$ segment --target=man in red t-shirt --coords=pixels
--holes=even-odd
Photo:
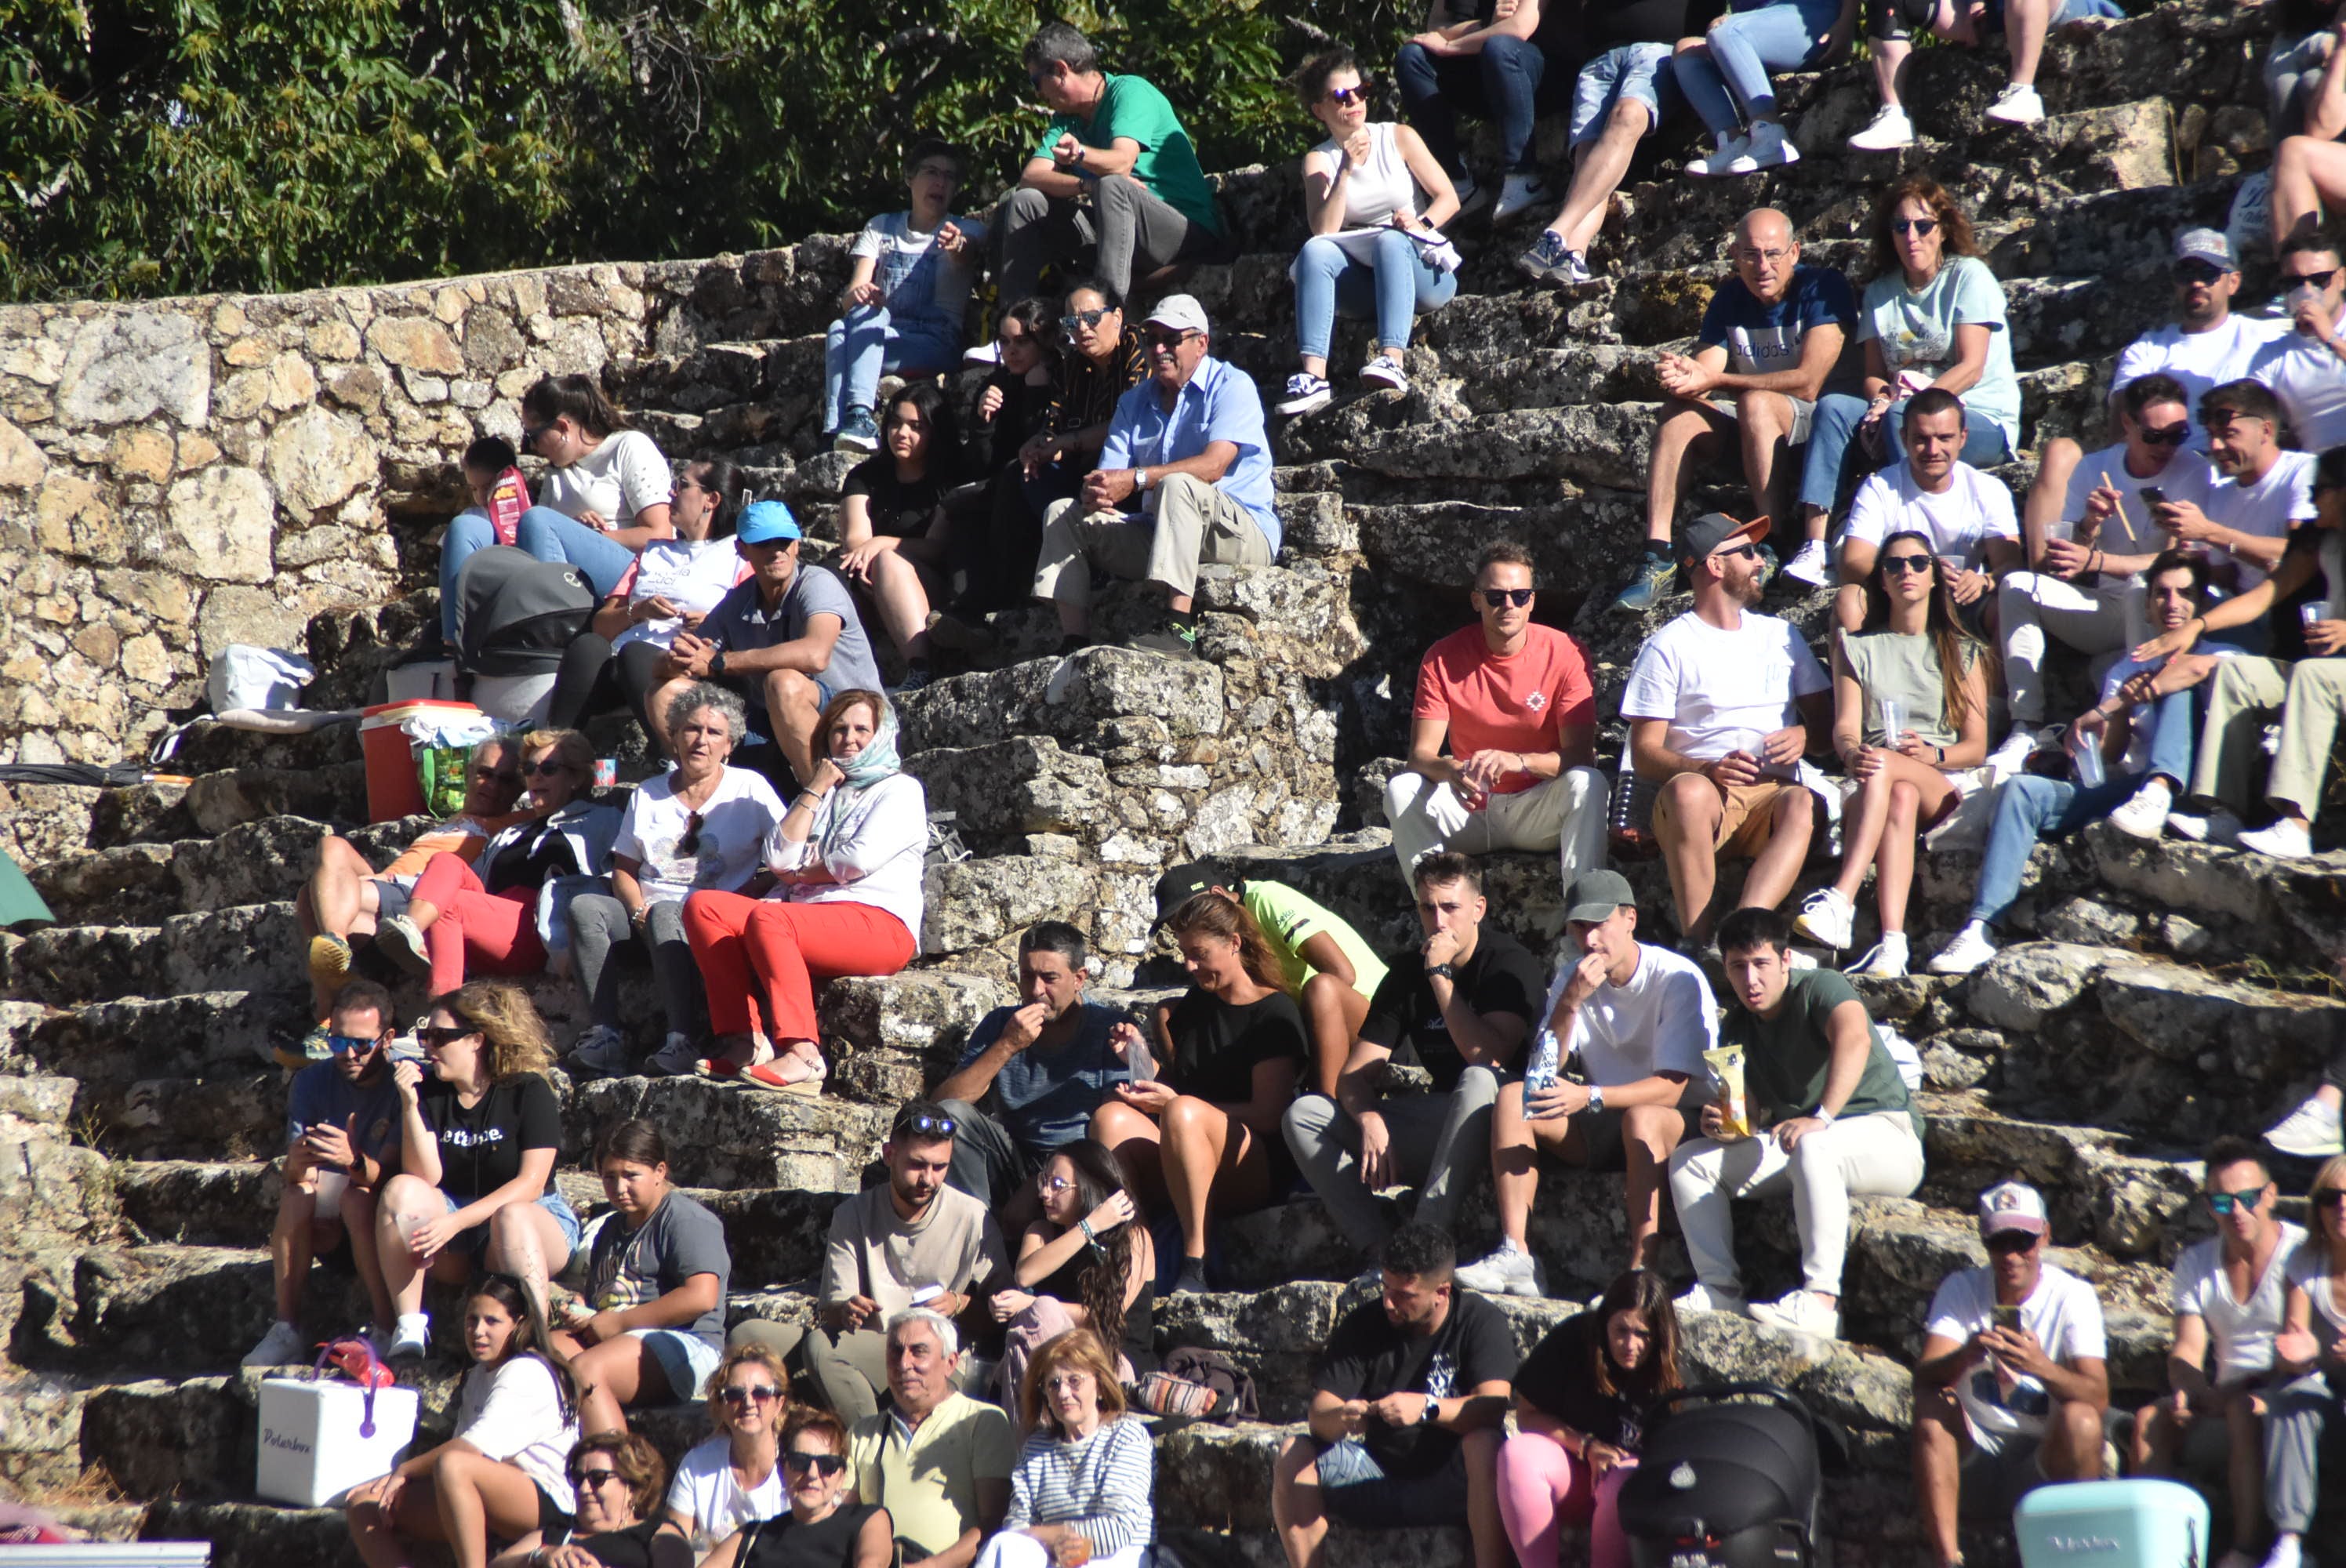
[[[1564,887],[1602,865],[1607,785],[1592,763],[1596,703],[1585,657],[1572,636],[1530,620],[1535,594],[1531,556],[1520,545],[1502,540],[1485,548],[1478,560],[1473,599],[1482,622],[1436,642],[1423,659],[1415,697],[1409,762],[1386,786],[1386,811],[1404,881],[1419,856],[1442,848],[1476,854],[1497,849],[1559,850]]]

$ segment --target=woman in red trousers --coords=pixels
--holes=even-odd
[[[918,953],[928,830],[924,788],[899,769],[895,713],[880,692],[852,689],[831,699],[813,738],[823,757],[768,842],[768,863],[776,885],[762,898],[716,891],[695,892],[686,902],[683,926],[705,983],[716,1042],[700,1071],[769,1090],[816,1094],[827,1069],[818,1049],[813,983],[820,977],[894,974]]]

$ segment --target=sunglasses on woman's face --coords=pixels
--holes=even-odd
[[[1939,225],[1935,219],[1910,219],[1902,217],[1892,220],[1892,227],[1893,231],[1902,236],[1911,233],[1922,236],[1927,236],[1933,233]]]
[[[1535,592],[1533,588],[1494,589],[1477,590],[1485,606],[1494,610],[1508,605],[1522,608],[1531,603]]]
[[[780,1398],[780,1390],[771,1384],[746,1387],[728,1387],[722,1390],[720,1397],[729,1407],[737,1410],[745,1409],[753,1402],[762,1405],[770,1404]]]
[[[2310,1201],[2313,1207],[2324,1208],[2346,1207],[2346,1188],[2324,1187],[2315,1191],[2310,1195]]]
[[[1364,80],[1352,87],[1330,89],[1327,95],[1328,100],[1341,107],[1349,107],[1356,103],[1365,105],[1369,98],[1370,84]]]
[[[1045,1194],[1055,1194],[1073,1188],[1076,1184],[1069,1178],[1038,1174],[1036,1180],[1038,1189]]]
[[[548,777],[559,775],[570,770],[569,765],[556,757],[546,757],[525,765],[525,772],[532,777]]]
[[[598,1491],[604,1484],[621,1479],[615,1468],[598,1467],[580,1469],[573,1473],[573,1482],[576,1488],[590,1492]]]
[[[420,1044],[428,1049],[444,1046],[472,1036],[479,1032],[475,1029],[466,1025],[448,1026],[418,1026],[413,1034]]]
[[[811,1470],[823,1478],[837,1475],[844,1470],[846,1462],[844,1456],[829,1453],[817,1453],[801,1451],[790,1451],[783,1455],[783,1462],[788,1469],[802,1473]]]
[[[1882,567],[1885,574],[1926,574],[1931,571],[1934,564],[1933,557],[1927,555],[1903,555],[1882,558]]]
[[[1071,311],[1060,318],[1059,323],[1063,330],[1071,333],[1077,331],[1096,328],[1104,319],[1113,312],[1107,308]]]

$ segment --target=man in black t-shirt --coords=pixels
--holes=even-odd
[[[1478,868],[1464,854],[1443,851],[1420,858],[1413,872],[1419,917],[1426,936],[1420,951],[1394,959],[1375,993],[1339,1082],[1337,1098],[1308,1094],[1289,1106],[1281,1126],[1289,1149],[1341,1228],[1364,1254],[1373,1254],[1389,1229],[1374,1193],[1399,1181],[1420,1187],[1415,1218],[1450,1231],[1460,1204],[1488,1158],[1492,1111],[1502,1076],[1519,1053],[1538,1012],[1545,983],[1540,961],[1505,932],[1482,927],[1486,907]],[[1382,1094],[1388,1062],[1405,1044],[1433,1077],[1433,1093],[1391,1098]]]
[[[1382,1298],[1356,1308],[1337,1324],[1316,1370],[1306,1433],[1290,1440],[1275,1464],[1272,1512],[1290,1568],[1314,1568],[1331,1518],[1360,1530],[1464,1523],[1473,1536],[1476,1568],[1505,1568],[1511,1557],[1497,1505],[1495,1464],[1519,1354],[1505,1315],[1480,1296],[1458,1290],[1453,1280],[1454,1252],[1447,1232],[1414,1220],[1397,1230],[1384,1246]]]

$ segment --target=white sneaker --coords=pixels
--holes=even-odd
[[[1932,959],[1928,966],[1931,972],[1942,975],[1965,975],[1986,964],[1994,955],[1997,949],[1985,922],[1974,920],[1966,923],[1951,942]]]
[[[627,1076],[635,1071],[632,1057],[619,1031],[610,1026],[597,1024],[589,1028],[580,1035],[566,1060],[575,1069],[603,1076]]]
[[[1831,886],[1814,891],[1804,902],[1792,922],[1796,932],[1836,951],[1848,948],[1853,942],[1854,906],[1852,901]]]
[[[1787,969],[1792,971],[1811,971],[1821,968],[1819,961],[1811,955],[1795,947],[1787,950],[1784,956]]]
[[[1884,979],[1903,978],[1909,973],[1909,942],[1904,932],[1883,932],[1878,943],[1855,962],[1843,971],[1845,975]]]
[[[1783,575],[1815,587],[1821,587],[1828,585],[1831,571],[1830,557],[1825,542],[1817,538],[1805,541],[1789,562],[1782,568]]]
[[[382,1348],[382,1356],[386,1361],[409,1357],[422,1359],[429,1353],[430,1320],[428,1313],[403,1314],[399,1319],[388,1344]]]
[[[1453,188],[1459,202],[1459,210],[1452,221],[1454,223],[1464,219],[1490,203],[1494,193],[1487,188],[1481,186],[1471,174],[1453,179]]]
[[[2022,771],[2028,758],[2036,748],[2036,735],[2027,724],[2016,722],[2004,738],[1986,759],[1985,763],[1999,782]]]
[[[1733,132],[1719,132],[1715,134],[1716,152],[1690,159],[1686,166],[1686,173],[1698,177],[1722,176],[1731,172],[1735,162],[1749,156],[1749,138]]]
[[[1674,1305],[1679,1313],[1719,1312],[1744,1318],[1752,1317],[1751,1308],[1739,1294],[1715,1289],[1698,1281],[1677,1298]]]
[[[1752,126],[1744,152],[1730,164],[1726,172],[1731,175],[1750,174],[1768,168],[1790,165],[1798,161],[1800,156],[1798,147],[1791,141],[1781,122],[1760,120]]]
[[[2301,1568],[2302,1552],[2300,1535],[2293,1532],[2283,1532],[2277,1535],[2275,1542],[2261,1568]]]
[[[2280,1153],[2310,1159],[2328,1158],[2346,1152],[2346,1137],[2341,1137],[2341,1112],[2315,1097],[2309,1097],[2264,1135],[2264,1142]]]
[[[1391,390],[1407,392],[1409,383],[1401,355],[1397,351],[1386,350],[1371,358],[1362,368],[1359,377],[1362,382]]]
[[[1543,1265],[1529,1253],[1504,1241],[1501,1247],[1476,1262],[1456,1268],[1454,1275],[1457,1284],[1489,1296],[1513,1295],[1537,1298],[1546,1296]]]
[[[1850,149],[1860,151],[1891,151],[1912,146],[1916,139],[1911,117],[1902,107],[1884,105],[1867,127],[1849,137],[1846,144]]]
[[[1827,1339],[1838,1339],[1841,1320],[1837,1308],[1826,1306],[1812,1291],[1799,1288],[1773,1302],[1750,1304],[1749,1312],[1751,1319],[1764,1326],[1795,1333],[1803,1333]]]
[[[2041,96],[2034,87],[2014,84],[2007,86],[1984,112],[1988,119],[2012,125],[2030,125],[2043,121],[2045,114]]]
[[[2264,829],[2239,834],[2237,841],[2239,847],[2258,853],[2283,859],[2303,858],[2312,854],[2309,828],[2285,818]]]
[[[404,913],[379,921],[373,942],[376,950],[389,957],[404,972],[418,978],[429,978],[432,965],[426,935],[409,916]]]
[[[964,367],[990,367],[1000,363],[1000,351],[997,342],[990,341],[984,343],[971,347],[964,351],[962,361]]]
[[[309,1344],[295,1325],[277,1319],[255,1347],[242,1358],[241,1366],[267,1368],[307,1364],[311,1359]]]
[[[1500,193],[1492,211],[1493,224],[1503,223],[1517,214],[1535,209],[1544,211],[1553,210],[1559,203],[1537,175],[1511,173],[1504,178]]]
[[[695,1075],[695,1065],[699,1057],[699,1050],[692,1037],[679,1032],[670,1032],[666,1036],[660,1048],[646,1060],[645,1070],[651,1075],[688,1077]]]
[[[1327,405],[1332,399],[1331,384],[1324,378],[1299,370],[1287,382],[1284,399],[1274,406],[1274,413],[1285,417],[1297,416],[1313,412]]]
[[[2218,808],[2205,814],[2170,811],[2166,825],[2167,830],[2186,840],[2204,843],[2217,847],[2233,847],[2240,844],[2246,826],[2238,816],[2226,809]]]
[[[2153,779],[2145,782],[2133,796],[2112,811],[2108,820],[2113,827],[2130,837],[2148,840],[2159,838],[2167,823],[2173,800],[2172,789],[2164,780]]]

